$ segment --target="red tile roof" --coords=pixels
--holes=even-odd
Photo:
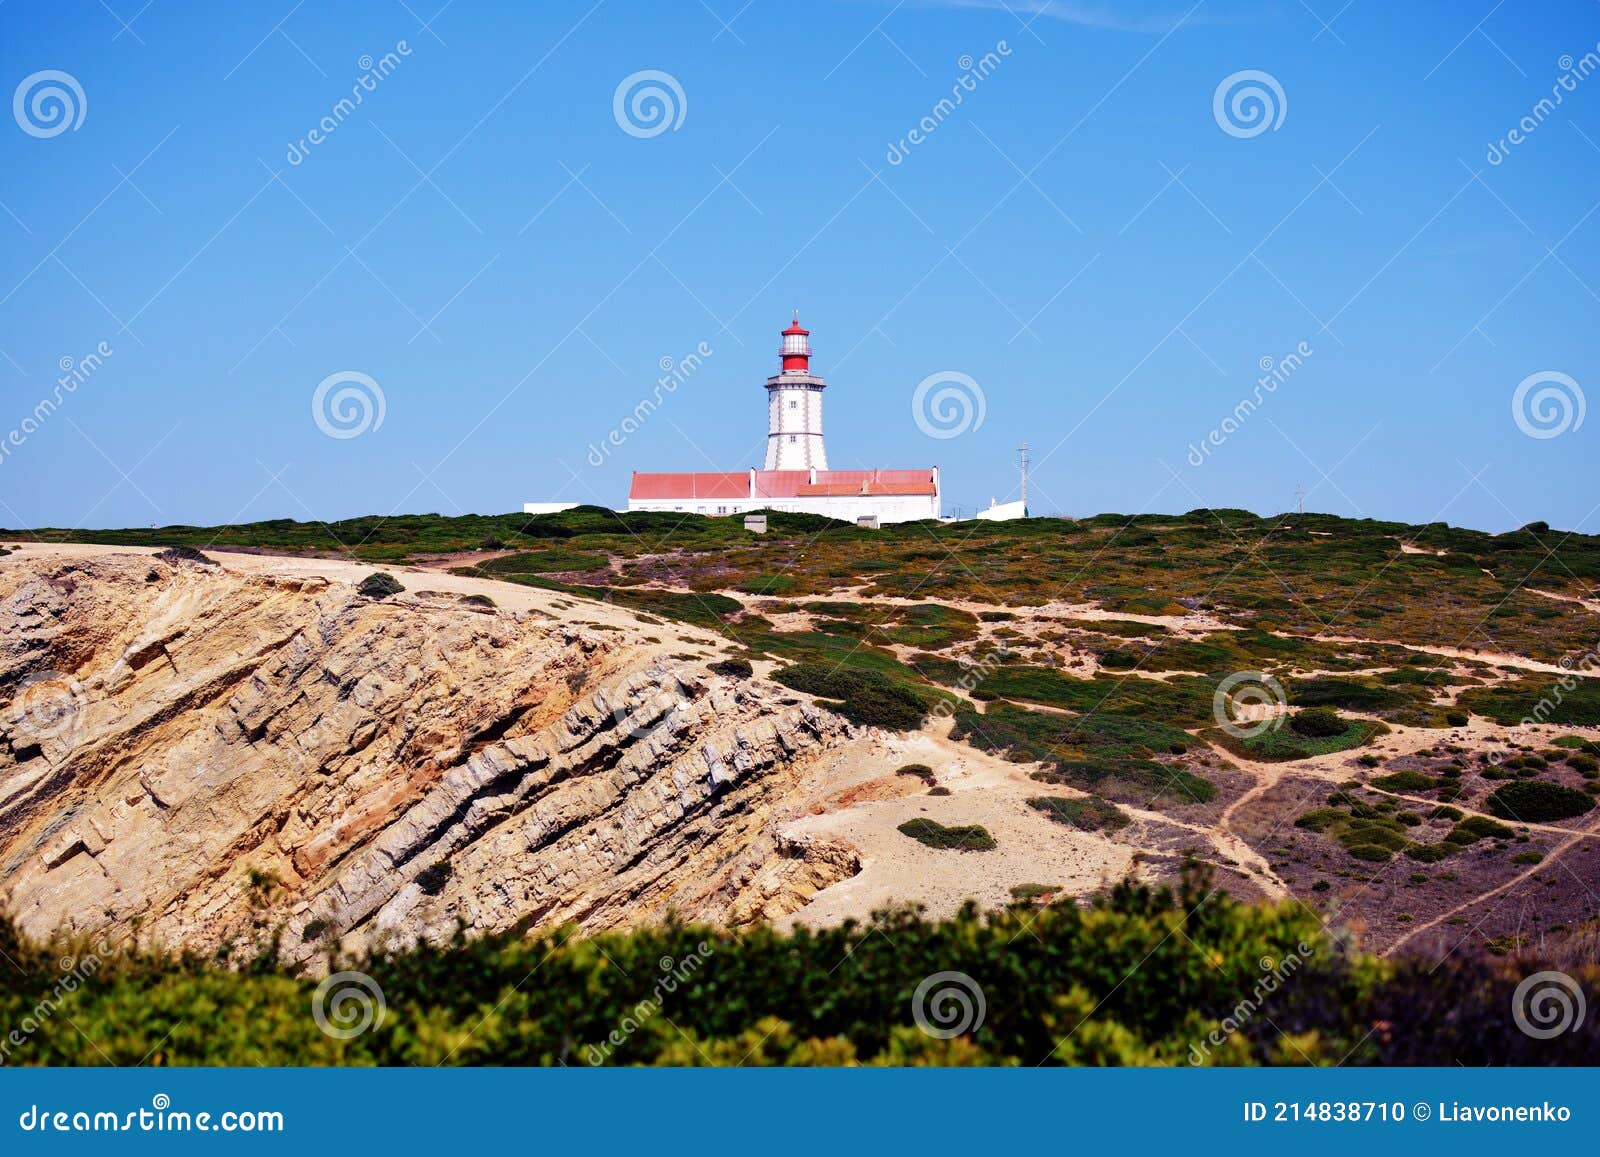
[[[633,473],[629,499],[750,499],[752,472],[756,499],[834,496],[931,496],[937,493],[934,469],[908,469],[815,471],[816,482],[811,482],[811,471],[763,471],[728,473]]]
[[[703,499],[743,499],[749,497],[749,476],[747,471],[725,473],[633,473],[629,498],[640,499],[667,499],[680,498]]]

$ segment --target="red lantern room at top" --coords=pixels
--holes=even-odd
[[[786,373],[808,373],[811,350],[809,344],[809,331],[801,326],[796,313],[790,327],[782,331],[783,344],[780,353],[782,371]]]

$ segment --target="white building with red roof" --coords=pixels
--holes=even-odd
[[[764,468],[732,472],[666,473],[633,472],[628,510],[678,512],[717,516],[767,510],[818,514],[851,522],[869,517],[888,523],[940,518],[941,498],[939,468],[855,470],[829,470],[823,436],[822,401],[826,382],[810,368],[809,332],[800,326],[797,316],[783,333],[779,374],[767,378],[767,443]]]

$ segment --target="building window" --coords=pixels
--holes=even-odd
[[[789,400],[789,408],[792,410],[797,408],[797,400]]]
[[[791,434],[789,437],[789,443],[792,444],[796,443],[797,439],[796,435]]]

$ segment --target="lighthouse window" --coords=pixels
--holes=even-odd
[[[796,443],[797,439],[796,435],[791,434],[789,437],[789,442],[792,444]]]
[[[797,400],[789,400],[789,407],[791,410],[797,408]]]

